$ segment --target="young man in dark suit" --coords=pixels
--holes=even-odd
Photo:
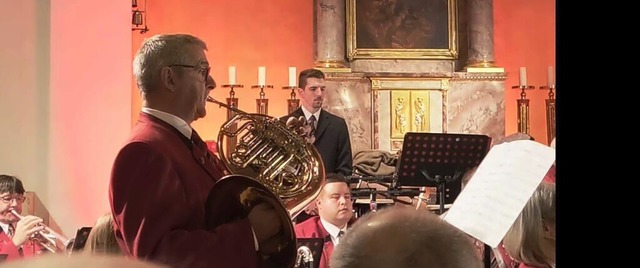
[[[109,189],[109,198],[116,237],[119,245],[125,255],[174,267],[258,267],[261,253],[272,251],[267,241],[278,234],[281,227],[276,213],[267,204],[257,204],[248,212],[248,216],[222,225],[212,230],[207,226],[206,203],[211,189],[227,172],[219,158],[208,150],[205,144],[190,124],[206,115],[206,99],[215,82],[209,75],[210,68],[205,52],[206,44],[197,37],[184,34],[160,34],[145,40],[134,59],[133,70],[143,101],[141,113],[129,139],[118,153],[113,164]]]
[[[285,122],[290,117],[297,117],[304,116],[313,127],[312,127],[315,138],[314,144],[322,158],[326,173],[338,173],[347,176],[352,175],[352,153],[349,134],[347,125],[344,119],[325,110],[322,107],[325,91],[325,75],[322,71],[315,69],[308,69],[300,72],[298,80],[299,84],[297,91],[299,97],[301,101],[301,107],[283,118]]]

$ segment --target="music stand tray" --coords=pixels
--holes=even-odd
[[[404,186],[439,187],[437,203],[444,209],[443,199],[446,204],[452,204],[461,191],[460,177],[471,168],[479,165],[490,149],[491,140],[490,136],[475,134],[431,133],[422,133],[410,132],[405,134],[402,150],[397,169],[397,183]]]

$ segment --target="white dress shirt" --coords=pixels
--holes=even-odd
[[[6,235],[7,234],[9,233],[8,230],[8,224],[1,222],[0,223],[0,227]]]
[[[327,231],[329,233],[334,246],[338,245],[339,243],[340,237],[339,239],[338,235],[341,230],[343,234],[346,233],[347,226],[346,224],[341,228],[340,228],[328,222],[321,218],[320,219],[320,220],[323,226]]]
[[[149,114],[158,118],[174,127],[186,137],[190,139],[193,131],[191,127],[187,122],[180,118],[172,114],[168,113],[158,110],[146,107],[142,107],[142,112]]]
[[[316,122],[314,127],[317,128],[317,124],[319,119],[319,114],[320,116],[321,109],[317,109],[319,110],[315,113],[312,113],[304,108],[304,106],[301,106],[301,108],[304,114],[306,120],[309,121],[309,117],[310,119],[311,115],[313,115],[315,116]]]

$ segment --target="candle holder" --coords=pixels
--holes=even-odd
[[[235,97],[235,93],[234,88],[243,88],[243,85],[237,84],[226,84],[221,87],[226,88],[230,88],[229,96],[227,99],[227,105],[232,106],[230,107],[238,108],[238,98]],[[230,109],[228,109],[227,118],[229,119],[235,115],[235,112]]]
[[[556,136],[556,115],[555,96],[555,92],[556,88],[554,84],[547,86],[541,86],[540,89],[545,90],[549,89],[548,95],[548,99],[545,100],[546,108],[546,112],[547,134],[547,141],[550,143]]]
[[[529,117],[529,99],[526,98],[526,91],[524,90],[531,89],[535,89],[535,86],[520,85],[518,86],[512,86],[512,89],[521,89],[520,99],[517,100],[517,110],[518,114],[517,119],[518,132],[520,133],[529,134],[530,130]]]
[[[230,88],[229,96],[226,100],[228,105],[234,108],[238,108],[239,102],[238,98],[235,97],[235,93],[234,88],[243,88],[243,85],[237,84],[226,84],[221,86],[224,88]],[[226,147],[225,151],[234,151],[237,143],[236,136],[230,137],[226,139]],[[229,120],[236,115],[236,112],[231,109],[227,109],[227,120]],[[229,130],[235,132],[237,129],[237,123],[233,122],[229,127]]]
[[[257,99],[256,100],[256,105],[257,113],[263,114],[266,115],[268,114],[268,100],[265,96],[264,88],[273,88],[273,85],[253,85],[252,88],[260,88],[259,98]]]
[[[300,100],[296,98],[295,88],[296,90],[297,86],[296,86],[284,86],[281,88],[286,90],[289,89],[291,90],[290,99],[287,100],[288,110],[288,114],[290,114],[294,112],[299,106],[299,102]]]

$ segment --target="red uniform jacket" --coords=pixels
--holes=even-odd
[[[334,246],[329,233],[326,230],[322,224],[319,216],[314,216],[303,222],[296,225],[295,228],[296,238],[324,238],[325,240],[323,249],[322,256],[319,263],[319,268],[329,268],[329,262]]]
[[[555,164],[551,166],[551,167],[548,171],[543,180],[543,181],[551,183],[555,183],[556,181],[556,168]]]
[[[522,263],[517,267],[520,268],[550,268],[550,266],[533,266]]]
[[[221,161],[211,153],[207,155],[174,127],[155,117],[141,112],[139,119],[132,131],[130,139],[117,155],[112,170],[109,191],[111,209],[114,216],[114,226],[118,242],[124,253],[145,260],[167,264],[173,267],[251,267],[257,267],[257,254],[255,250],[253,233],[247,218],[222,225],[212,231],[206,230],[205,205],[209,193],[216,181],[224,175]]]
[[[3,232],[0,227],[0,262],[21,259],[24,257],[28,257],[36,255],[42,253],[42,247],[35,243],[29,242],[25,242],[22,246],[22,257],[20,254],[18,247],[16,247],[6,233]]]

